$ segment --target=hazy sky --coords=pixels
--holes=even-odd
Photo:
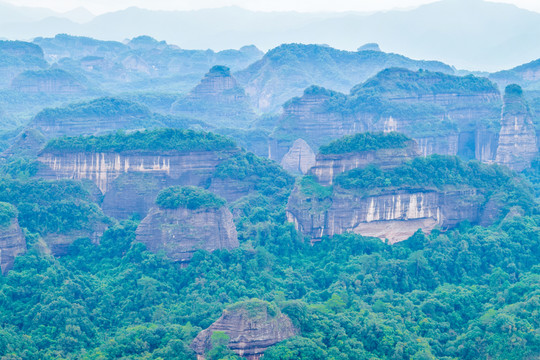
[[[96,14],[123,9],[132,6],[150,9],[177,10],[182,10],[219,7],[234,5],[253,10],[272,11],[286,10],[305,11],[363,11],[368,12],[398,8],[407,8],[436,1],[433,0],[307,0],[0,0],[21,6],[47,7],[62,12],[71,10],[77,7],[84,7]],[[520,7],[535,11],[540,12],[540,0],[490,0],[496,2],[502,2],[514,4]]]

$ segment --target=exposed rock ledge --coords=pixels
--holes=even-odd
[[[191,347],[196,351],[198,360],[204,360],[206,352],[212,348],[211,340],[212,334],[217,331],[221,331],[227,334],[229,337],[228,347],[239,355],[249,360],[260,360],[265,350],[275,344],[296,335],[298,331],[293,325],[290,319],[285,315],[280,313],[278,309],[267,303],[259,300],[251,300],[246,302],[234,305],[223,312],[222,316],[207,329],[202,331],[193,341]]]
[[[233,216],[226,206],[218,208],[210,208],[190,209],[183,207],[176,209],[169,209],[153,208],[142,221],[136,231],[136,239],[146,245],[148,250],[155,252],[163,251],[172,260],[180,262],[188,262],[197,250],[213,251],[219,249],[233,249],[239,246],[236,229],[233,220]]]

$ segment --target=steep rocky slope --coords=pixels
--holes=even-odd
[[[540,90],[540,59],[538,59],[529,63],[518,66],[512,69],[493,73],[489,75],[490,79],[498,84],[501,89],[511,84],[517,84],[528,90]]]
[[[280,105],[292,97],[301,95],[303,90],[310,85],[317,85],[343,92],[347,92],[355,85],[366,80],[380,71],[389,67],[401,67],[413,70],[423,69],[453,73],[453,68],[439,62],[413,60],[399,55],[367,50],[356,52],[343,51],[320,45],[284,44],[271,50],[261,59],[235,75],[253,101],[254,106],[261,112],[270,112],[278,110]]]
[[[263,301],[254,299],[249,301],[234,304],[225,310],[222,316],[207,329],[200,332],[193,341],[191,346],[197,354],[199,359],[205,359],[206,352],[212,348],[212,335],[217,332],[224,332],[229,338],[227,347],[248,360],[258,360],[262,358],[264,353],[267,348],[279,342],[296,335],[298,331],[287,316],[283,314],[273,305]]]
[[[17,217],[17,212],[11,204],[0,202],[0,269],[2,274],[6,274],[12,267],[16,256],[25,252],[26,250],[26,243],[24,235],[19,225]]]
[[[270,145],[270,157],[279,161],[289,149],[293,141],[298,138],[305,140],[312,148],[316,148],[344,135],[348,135],[364,131],[400,131],[416,140],[423,155],[435,154],[460,155],[466,158],[478,158],[483,161],[492,161],[495,157],[496,141],[499,128],[501,105],[500,95],[496,86],[487,79],[470,76],[460,77],[425,71],[414,72],[409,70],[392,68],[382,71],[374,77],[352,89],[349,95],[339,93],[318,87],[307,88],[302,97],[292,99],[284,105],[282,114]]]
[[[536,130],[533,123],[530,109],[523,95],[522,89],[517,85],[508,85],[505,91],[502,121],[496,157],[495,161],[500,164],[505,165],[514,170],[520,171],[531,166],[531,161],[537,156],[539,151]]]
[[[185,97],[179,100],[172,105],[172,112],[188,117],[192,117],[206,121],[214,126],[231,127],[246,127],[255,120],[255,114],[250,107],[249,98],[245,93],[244,89],[238,85],[236,79],[232,76],[228,67],[222,66],[214,66],[210,70],[196,87]]]
[[[281,166],[286,170],[294,174],[305,174],[314,166],[316,162],[316,158],[315,154],[309,145],[302,139],[297,139],[289,150],[284,156],[281,161]]]
[[[155,252],[164,251],[168,258],[180,262],[188,262],[192,257],[195,251],[200,250],[213,251],[219,249],[233,249],[239,246],[236,230],[231,212],[225,205],[225,201],[209,192],[196,187],[173,187],[162,190],[159,194],[156,201],[157,207],[150,210],[148,214],[141,222],[136,231],[138,241],[144,243],[149,250]]]
[[[397,166],[388,168],[373,166],[356,168],[343,173],[335,178],[334,185],[329,187],[320,185],[314,177],[304,177],[297,185],[290,197],[287,209],[287,217],[301,232],[315,240],[328,236],[350,232],[387,239],[392,243],[408,239],[418,228],[428,232],[437,227],[444,229],[454,226],[463,221],[468,221],[475,224],[490,224],[501,216],[503,208],[508,208],[509,203],[529,204],[531,200],[529,194],[519,200],[507,195],[513,193],[520,185],[515,182],[509,172],[500,167],[484,165],[474,162],[466,163],[455,157],[444,157],[435,155],[425,158],[417,158]]]

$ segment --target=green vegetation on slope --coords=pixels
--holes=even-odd
[[[185,207],[192,210],[204,208],[219,208],[225,205],[226,201],[220,197],[212,193],[200,188],[191,186],[179,187],[181,186],[174,186],[161,190],[156,199],[156,204],[160,207],[166,209],[176,209],[180,207]]]
[[[44,152],[110,152],[133,151],[178,151],[182,152],[193,151],[211,151],[230,150],[236,147],[235,142],[223,136],[207,132],[199,132],[191,130],[169,129],[157,129],[155,130],[137,131],[129,133],[122,132],[118,132],[101,136],[90,136],[64,137],[51,140],[46,146]]]
[[[29,180],[16,180],[4,178],[0,178],[0,201],[14,205],[17,209],[19,224],[33,233],[44,235],[52,233],[66,233],[70,231],[86,229],[95,221],[107,221],[99,208],[92,200],[87,190],[78,182],[65,180],[57,181]]]
[[[17,214],[17,212],[14,206],[8,203],[4,202],[0,202],[0,227],[5,227],[11,224],[12,220]]]
[[[411,139],[403,134],[394,132],[388,133],[381,133],[383,132],[373,133],[368,132],[349,136],[346,136],[340,139],[332,141],[329,145],[322,146],[319,150],[320,153],[325,155],[334,154],[340,154],[366,151],[384,149],[388,149],[405,148]]]

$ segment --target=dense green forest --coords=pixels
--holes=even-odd
[[[135,240],[136,219],[112,223],[96,245],[87,238],[77,239],[63,257],[52,257],[30,241],[30,251],[16,259],[14,269],[0,279],[0,358],[13,360],[66,359],[196,359],[189,345],[198,332],[214,322],[226,308],[233,309],[251,298],[268,301],[273,309],[288,315],[301,334],[267,349],[264,360],[383,359],[536,359],[540,351],[540,231],[540,217],[533,207],[528,216],[509,215],[497,224],[487,228],[463,224],[448,232],[434,231],[429,235],[418,232],[407,241],[391,246],[379,240],[355,235],[342,235],[324,239],[312,245],[286,221],[284,209],[295,180],[274,163],[247,153],[239,153],[217,167],[215,178],[257,183],[256,193],[229,205],[235,209],[241,247],[231,251],[197,252],[185,269],[160,255],[151,253]],[[49,182],[28,178],[33,166],[26,162],[14,162],[2,169],[0,200],[17,206],[20,223],[31,240],[50,230],[67,230],[64,226],[83,226],[90,215],[76,212],[69,204],[88,204],[92,208],[96,201],[81,183],[66,181]],[[480,167],[474,163],[445,164],[458,179],[450,179],[437,172],[426,172],[424,178],[439,176],[444,183],[463,181],[508,183],[509,175],[499,167]],[[206,199],[207,192],[190,188],[169,188],[158,195],[158,203],[181,199]],[[217,341],[207,355],[208,359],[241,359]],[[423,158],[412,179],[434,167],[431,162],[449,162],[445,157]],[[310,178],[303,178],[305,187],[325,191]],[[16,210],[2,204],[2,215]]]
[[[387,148],[403,148],[412,140],[403,134],[394,132],[390,133],[371,133],[367,132],[349,136],[333,141],[330,144],[320,147],[319,152],[324,155],[331,154],[338,154],[376,150]]]
[[[237,145],[230,139],[220,135],[208,132],[199,132],[191,130],[179,129],[155,129],[157,130],[137,131],[129,133],[120,131],[102,136],[90,136],[64,137],[51,140],[43,151],[56,152],[62,151],[79,152],[103,152],[108,151],[112,152],[125,151],[196,151],[229,150],[234,149]]]

